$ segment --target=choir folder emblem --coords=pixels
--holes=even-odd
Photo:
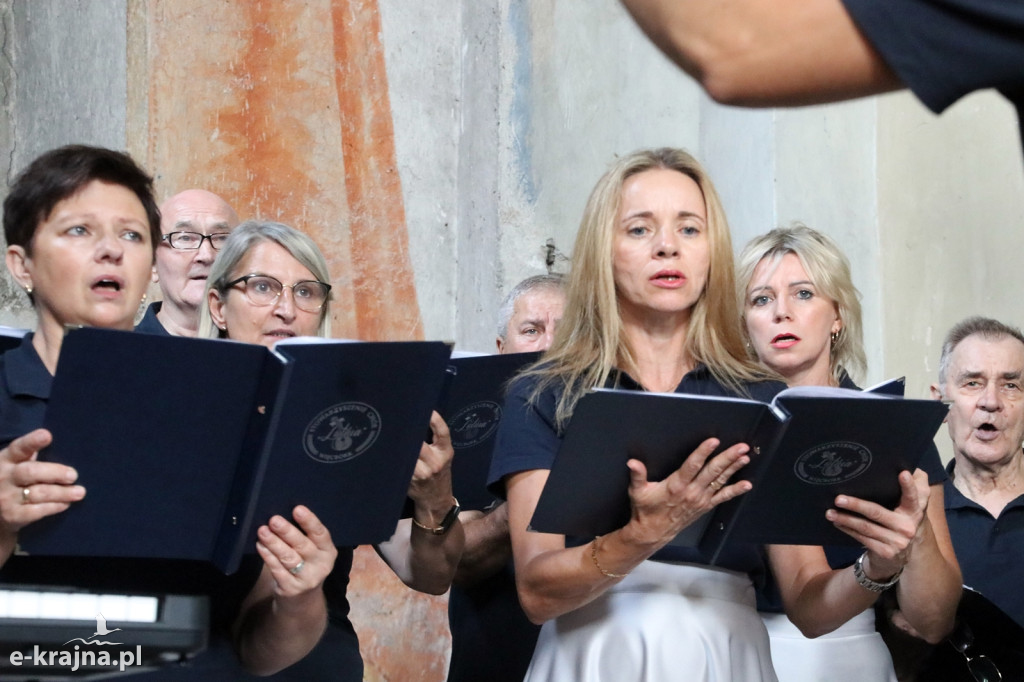
[[[439,411],[448,424],[455,453],[452,470],[454,493],[463,509],[481,510],[487,507],[496,500],[486,487],[489,468],[497,430],[501,418],[506,383],[520,370],[539,359],[539,352],[509,354],[477,355],[453,354],[447,369],[446,383]]]
[[[157,336],[98,329],[69,331],[62,347],[44,425],[53,433],[53,443],[41,457],[75,466],[87,497],[66,511],[27,526],[19,535],[20,546],[31,554],[192,559],[211,561],[227,573],[235,571],[243,554],[255,552],[255,529],[276,513],[289,517],[295,504],[307,504],[327,526],[336,545],[347,547],[389,539],[400,515],[431,412],[439,399],[450,350],[443,342],[398,342],[356,343],[327,340],[278,344],[275,349],[226,341]]]
[[[640,459],[648,468],[648,480],[664,480],[705,438],[719,438],[724,448],[740,441],[751,446],[751,462],[733,478],[753,481],[753,490],[719,506],[682,531],[672,544],[696,547],[714,564],[726,543],[848,545],[856,542],[833,526],[824,516],[839,493],[865,498],[893,508],[900,502],[899,471],[913,470],[933,438],[948,409],[938,401],[905,399],[891,394],[891,384],[872,392],[820,387],[799,387],[782,391],[771,404],[742,399],[597,389],[583,396],[577,406],[531,522],[532,530],[584,537],[602,535],[625,525],[630,517],[628,458]]]

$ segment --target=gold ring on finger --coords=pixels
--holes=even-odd
[[[22,504],[28,504],[31,502],[30,497],[31,493],[31,489],[29,487],[25,487],[22,491]]]
[[[717,492],[719,490],[724,486],[716,479],[709,482],[708,486],[710,487]]]

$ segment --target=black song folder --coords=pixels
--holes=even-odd
[[[586,537],[605,534],[626,525],[630,517],[628,458],[645,462],[649,480],[660,481],[675,471],[699,444],[710,437],[718,438],[723,449],[741,441],[751,446],[750,462],[729,481],[752,480],[753,490],[715,508],[682,531],[672,544],[695,547],[713,564],[727,543],[842,545],[856,544],[856,540],[836,529],[824,516],[839,493],[863,498],[893,509],[900,500],[899,471],[913,470],[943,421],[948,407],[935,400],[912,400],[888,394],[882,393],[820,387],[801,387],[783,390],[770,404],[744,399],[597,389],[583,396],[578,403],[531,522],[532,530]]]
[[[349,547],[389,539],[400,515],[431,412],[440,395],[450,348],[442,342],[349,343],[318,339],[279,343],[274,349],[227,341],[158,336],[96,329],[71,330],[64,339],[44,424],[53,433],[53,442],[40,458],[75,466],[88,495],[64,512],[29,525],[19,533],[20,546],[31,554],[210,560],[227,574],[236,570],[243,554],[255,552],[255,529],[276,513],[290,519],[294,504],[306,504],[327,526],[336,545]]]
[[[452,465],[453,491],[463,509],[482,510],[496,500],[486,487],[492,451],[501,417],[506,384],[520,370],[539,359],[541,353],[524,353],[489,355],[466,355],[454,353],[448,365],[446,382],[439,412],[448,425],[455,454]]]

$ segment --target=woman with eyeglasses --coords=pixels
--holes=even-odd
[[[127,559],[12,556],[20,529],[43,518],[63,512],[84,498],[89,481],[78,481],[74,468],[37,459],[37,453],[51,443],[52,435],[41,427],[67,325],[80,325],[130,331],[152,274],[155,247],[160,238],[160,215],[152,195],[152,179],[126,154],[96,147],[73,145],[43,153],[16,178],[3,206],[7,265],[16,282],[25,290],[38,318],[35,332],[26,336],[22,344],[0,358],[0,583],[79,588],[103,593],[184,594],[210,597],[210,640],[208,649],[185,665],[152,672],[147,679],[238,679],[243,667],[259,673],[273,672],[297,660],[315,644],[326,619],[321,583],[331,569],[336,553],[326,530],[307,509],[295,510],[297,526],[277,515],[259,530],[262,560],[244,561],[240,571],[228,577],[206,562]],[[304,571],[280,570],[300,551],[305,560]],[[139,485],[159,485],[160,481],[139,481]]]
[[[248,221],[238,226],[224,244],[208,278],[207,295],[200,313],[199,337],[223,338],[271,347],[282,339],[298,336],[330,336],[330,286],[325,258],[310,237],[284,224],[266,221]],[[375,547],[378,553],[407,586],[428,594],[443,594],[450,586],[464,543],[463,531],[452,511],[457,508],[452,495],[450,465],[454,453],[446,425],[436,412],[431,418],[432,444],[424,443],[409,490],[414,505],[413,518],[399,521],[392,539]],[[362,682],[363,668],[356,635],[348,618],[349,606],[346,595],[353,554],[352,548],[339,548],[338,559],[324,586],[329,616],[328,628],[316,648],[302,660],[274,677],[305,682],[321,680]]]

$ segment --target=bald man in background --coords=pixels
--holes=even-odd
[[[197,336],[199,311],[205,292],[206,281],[219,249],[239,220],[233,208],[217,195],[203,189],[189,189],[170,197],[160,206],[162,238],[156,250],[155,278],[161,290],[162,301],[151,304],[135,330],[139,332],[192,337]]]

